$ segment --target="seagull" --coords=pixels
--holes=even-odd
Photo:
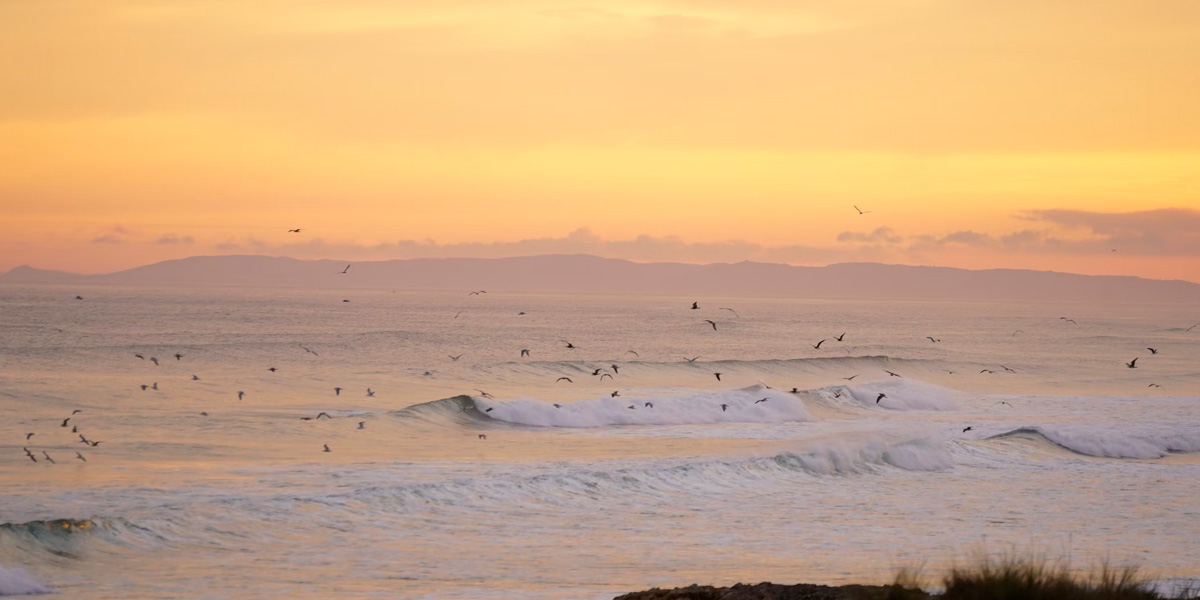
[[[151,386],[151,390],[152,389],[156,391],[158,390],[157,383],[158,382],[154,382]]]
[[[728,404],[721,404],[722,411],[725,413],[728,407]]]
[[[140,359],[145,360],[145,357],[141,354],[135,353],[134,355],[135,357]]]
[[[343,270],[341,273],[342,274],[348,274],[348,271],[351,266],[351,264],[348,264]]]
[[[1016,371],[1004,365],[1000,365],[1005,371],[1013,373],[1016,373]]]
[[[365,422],[360,422],[362,421],[358,422],[358,427],[356,428],[360,430],[365,428]]]
[[[876,404],[879,404],[882,399],[887,398],[886,394],[882,393],[879,393],[876,400]]]
[[[726,307],[719,307],[720,310],[727,310],[731,312],[740,320],[740,316],[734,309]]]
[[[47,452],[43,450],[42,452],[45,459],[52,464],[56,464],[56,462],[49,456]]]
[[[627,408],[631,410],[635,410],[636,408],[636,406],[635,405],[631,405],[627,407]]]
[[[613,370],[614,374],[619,374],[619,369],[617,365],[613,364],[612,366],[611,364],[611,369]]]
[[[570,342],[566,340],[559,340],[559,342],[564,343],[567,350],[568,349],[576,349],[576,347]]]
[[[369,388],[367,388],[366,392],[366,396],[369,397],[374,397],[375,393],[374,391]]]
[[[239,401],[240,400],[242,400],[245,393],[244,391],[238,391],[237,393]]]
[[[101,441],[88,441],[87,443],[91,445],[93,447],[100,445]]]
[[[902,376],[896,373],[887,370],[883,370],[891,376],[894,377],[898,377],[903,378]]]
[[[926,336],[926,338],[930,340],[932,343],[936,343],[940,342],[940,339],[936,339],[931,336]]]
[[[487,438],[488,437],[484,434],[479,434],[478,437],[478,439],[482,440],[486,440]]]
[[[277,368],[273,367],[269,367],[267,370],[273,373],[277,371]]]
[[[715,332],[717,329],[717,325],[714,321],[706,319],[704,322],[709,323],[712,327],[712,328]]]
[[[85,438],[83,434],[78,434],[79,437],[81,442],[86,444],[90,444],[90,441]]]
[[[327,444],[323,444],[323,452],[332,452]]]
[[[76,457],[80,460],[84,462],[87,462],[86,458],[79,452],[77,452],[76,455]]]
[[[474,295],[485,294],[488,292],[481,290],[479,291],[475,291],[468,293],[468,296]]]
[[[1198,326],[1200,326],[1200,323],[1197,323],[1185,329],[1185,332],[1189,332],[1191,331]]]
[[[619,397],[619,391],[613,391],[610,395],[611,398]]]
[[[462,311],[458,311],[453,318],[456,319],[461,315]]]
[[[324,412],[321,412],[317,415],[316,420],[318,420],[323,416],[326,418],[331,420],[332,418],[328,413]]]
[[[757,400],[753,403],[756,404],[766,402],[770,399],[768,398],[762,398],[764,399]]]
[[[840,378],[847,381],[851,381],[860,375],[858,374],[855,375],[850,377],[842,378]]]
[[[348,303],[351,301],[348,299],[343,299],[342,302],[344,303]]]
[[[719,381],[721,380],[721,373],[717,372],[715,373],[714,374],[715,378]]]
[[[844,333],[840,335],[835,337],[836,341],[841,342],[843,341],[844,337],[846,334],[846,332],[844,332]]]
[[[486,392],[482,390],[475,390],[479,392],[481,397],[487,398],[489,399],[493,398],[493,396]]]
[[[80,409],[76,409],[71,412],[72,416],[79,413],[84,412]]]
[[[568,377],[564,376],[557,379],[556,378],[556,383],[564,380],[568,382],[569,383],[573,383],[573,380]]]
[[[180,361],[183,356],[181,353],[175,353],[174,356],[177,360],[178,361]]]
[[[521,352],[521,357],[525,357],[530,355],[530,351],[527,349],[522,349]]]
[[[207,417],[208,415],[208,413],[206,412],[201,412],[200,415],[203,416]]]
[[[453,361],[457,361],[465,354],[461,354],[457,356],[452,355],[448,355],[448,357],[452,359]]]
[[[835,390],[834,392],[835,398],[836,398],[840,399],[842,396],[842,392],[839,390]]]
[[[978,373],[983,374],[981,373],[995,374],[995,370],[983,369]]]
[[[973,430],[973,428],[972,426],[968,426],[961,431],[964,433]]]
[[[150,359],[157,367],[159,364],[159,362],[157,358],[155,357],[151,357]]]
[[[1154,383],[1152,383],[1148,385],[1148,387],[1161,388],[1162,386],[1158,384]]]
[[[197,375],[193,374],[191,378],[192,381],[199,381],[200,379]]]
[[[35,433],[28,433],[27,432],[26,437],[27,442]]]
[[[602,370],[601,368],[598,368],[593,371],[592,376],[599,376]]]
[[[77,295],[74,299],[79,300],[83,300],[82,296]]]
[[[71,419],[69,418],[65,419],[64,419],[61,425],[61,427],[65,427],[64,428],[68,426],[68,421]]]
[[[340,391],[343,389],[339,387],[334,387],[336,388],[333,388],[335,392],[335,396],[340,396]]]
[[[1140,357],[1138,357],[1127,363],[1126,364],[1127,367],[1131,369],[1137,368],[1136,365],[1137,359],[1138,361]]]
[[[636,351],[632,350],[629,350],[625,353],[629,354],[633,354],[636,357],[640,358],[640,356]]]
[[[1060,317],[1060,320],[1073,324],[1076,324],[1076,320],[1070,319],[1066,317]]]
[[[793,387],[790,391],[790,393],[797,394],[801,393],[800,392],[797,387]]]
[[[290,229],[289,228],[288,233],[300,233],[302,230],[298,228],[299,229]]]
[[[693,302],[691,306],[691,309],[694,310],[699,309],[698,302]]]
[[[1151,351],[1152,355],[1156,355],[1158,352],[1158,350],[1154,348],[1148,348],[1150,347],[1146,348]]]
[[[812,346],[814,347],[814,348],[819,350],[821,346],[826,340],[824,339],[823,339],[816,344]]]
[[[553,406],[557,409],[561,409],[562,407],[560,404],[556,403],[554,403]]]
[[[38,462],[36,458],[34,456],[27,448],[23,448],[27,456],[32,462],[36,463]]]
[[[699,356],[692,358],[687,358],[685,355],[685,360],[689,363],[694,363],[701,356]]]
[[[148,385],[142,384],[141,383],[140,387],[142,391],[144,391],[148,389],[149,387]]]
[[[600,382],[601,381],[606,377],[610,378],[611,379],[613,378],[611,374],[607,373],[602,373],[599,378]]]
[[[655,405],[651,402],[645,402],[644,407],[647,408],[653,408],[654,406]]]
[[[993,406],[1002,405],[1006,405],[1010,407],[1010,409],[1014,407],[1009,403],[1005,401],[1000,401],[995,403],[994,402]]]
[[[856,209],[860,215],[872,213],[874,211],[864,211],[855,205],[852,206]]]
[[[319,356],[319,354],[305,346],[301,345],[300,347],[306,351],[306,353],[310,353],[314,355],[315,356]]]

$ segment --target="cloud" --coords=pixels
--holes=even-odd
[[[1200,211],[1186,208],[1168,208],[1155,210],[1118,213],[1106,213],[1076,210],[1056,209],[1026,211],[1016,216],[1026,220],[1046,223],[1073,232],[1082,232],[1083,238],[1060,238],[1044,234],[1040,239],[1030,231],[1006,236],[1006,241],[1017,244],[1020,248],[1057,252],[1084,253],[1109,253],[1115,250],[1128,254],[1171,256],[1200,256]]]
[[[193,244],[195,240],[192,236],[178,236],[172,233],[168,233],[163,235],[156,240],[157,244],[165,245],[178,244]]]
[[[90,241],[95,244],[119,244],[125,241],[118,236],[113,234],[104,234],[106,235],[97,236]]]
[[[842,242],[879,243],[894,244],[898,244],[904,241],[903,237],[896,234],[890,227],[880,227],[869,233],[864,233],[845,231],[841,233],[837,236],[837,241]]]

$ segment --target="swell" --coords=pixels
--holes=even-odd
[[[0,524],[0,545],[15,547],[31,553],[42,553],[63,558],[80,559],[94,542],[113,542],[129,535],[146,535],[150,531],[123,519],[97,517],[86,519],[63,518],[20,522],[8,522]]]
[[[1051,446],[1079,455],[1100,458],[1125,459],[1158,459],[1174,453],[1200,452],[1200,428],[1188,428],[1155,432],[1125,432],[1109,429],[1088,429],[1080,426],[1069,427],[1024,426],[984,438],[988,440],[1014,440]]]

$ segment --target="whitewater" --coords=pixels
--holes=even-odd
[[[981,553],[1023,552],[1065,559],[1082,571],[1106,561],[1138,565],[1155,578],[1186,581],[1200,577],[1200,329],[1200,311],[1189,306],[966,303],[498,293],[280,290],[0,285],[0,595],[51,594],[72,598],[607,598],[646,587],[745,582],[880,583],[909,565],[935,571]]]

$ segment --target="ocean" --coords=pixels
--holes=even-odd
[[[983,554],[1030,554],[1065,561],[1083,572],[1103,563],[1142,565],[1144,574],[1170,581],[1200,579],[1200,326],[1200,310],[1189,306],[1029,304],[499,293],[8,285],[0,288],[0,595],[50,590],[77,599],[258,598],[598,599],[656,586],[745,582],[884,583],[900,568],[922,566],[932,575]]]

